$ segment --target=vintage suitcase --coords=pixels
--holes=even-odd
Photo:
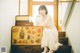
[[[33,22],[30,22],[29,18],[30,20],[30,16],[26,15],[17,15],[15,21],[16,19],[15,25],[18,26],[33,26]]]
[[[41,51],[41,47],[40,44],[41,46],[41,41],[43,32],[43,28],[40,26],[13,26],[11,30],[11,53],[41,53],[42,49]]]
[[[13,26],[11,32],[12,30],[11,34],[12,32],[11,37],[12,35],[12,45],[41,45],[42,34],[43,28],[40,26]]]
[[[25,21],[29,22],[29,15],[18,15],[15,17],[16,21]]]
[[[33,22],[21,21],[16,21],[15,25],[18,26],[33,26]]]

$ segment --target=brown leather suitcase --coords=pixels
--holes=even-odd
[[[15,25],[18,26],[33,26],[33,23],[32,22],[24,21],[16,21]]]
[[[29,22],[31,21],[29,19],[31,18],[27,15],[17,15],[15,21],[16,19],[15,25],[18,26],[33,26],[33,22]]]

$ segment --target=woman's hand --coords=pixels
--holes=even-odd
[[[48,26],[43,26],[43,28],[51,28]]]

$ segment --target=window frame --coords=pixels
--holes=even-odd
[[[53,9],[54,13],[54,22],[57,29],[58,29],[58,0],[57,0],[53,2],[41,2],[30,0],[28,0],[28,15],[31,16],[32,16],[32,6],[35,5],[50,5],[54,6],[54,11]]]

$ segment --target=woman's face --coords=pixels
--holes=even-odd
[[[42,15],[46,15],[46,10],[44,9],[40,10],[39,9],[39,14]]]

